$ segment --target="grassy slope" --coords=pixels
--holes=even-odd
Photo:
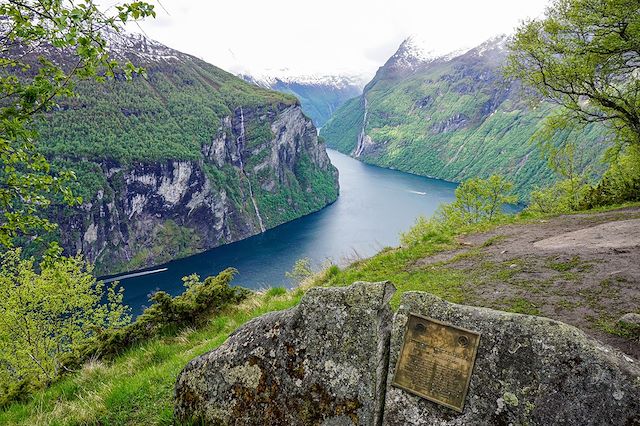
[[[62,102],[60,108],[49,114],[39,127],[42,144],[47,154],[75,158],[81,157],[89,159],[110,159],[125,163],[136,161],[157,161],[167,159],[197,160],[201,158],[200,147],[211,141],[218,131],[221,118],[231,115],[236,107],[272,107],[278,104],[294,104],[298,102],[294,97],[254,86],[214,66],[186,55],[181,55],[179,60],[142,63],[148,74],[148,78],[135,78],[131,81],[110,80],[102,84],[83,82],[77,87],[79,96]],[[270,136],[248,131],[247,138]]]
[[[438,235],[427,242],[410,248],[387,249],[370,258],[359,261],[342,270],[332,267],[320,273],[298,288],[289,292],[273,289],[265,294],[255,294],[240,305],[230,308],[220,316],[212,318],[207,326],[198,330],[187,329],[171,335],[160,336],[128,351],[112,362],[90,362],[82,370],[67,377],[46,390],[37,393],[27,402],[13,404],[0,413],[0,424],[53,425],[100,424],[172,424],[173,386],[178,373],[189,360],[222,344],[231,332],[249,320],[267,312],[290,308],[298,303],[305,290],[311,286],[347,285],[358,280],[376,281],[391,280],[399,290],[391,301],[393,308],[398,306],[401,294],[406,291],[416,290],[429,292],[454,302],[466,302],[466,296],[463,287],[467,273],[447,267],[414,267],[417,260],[444,250],[460,247],[453,235]],[[515,312],[536,313],[527,311],[526,301],[516,301],[505,309]],[[504,223],[524,223],[528,219],[509,217]],[[510,265],[503,265],[503,270],[495,270],[495,274],[510,273]],[[491,225],[475,228],[476,233],[496,226]]]
[[[515,183],[517,193],[524,198],[536,186],[545,187],[554,180],[553,174],[531,139],[551,110],[550,105],[532,109],[521,100],[517,85],[505,86],[498,67],[493,63],[501,58],[487,59],[488,55],[480,57],[466,55],[449,62],[435,62],[415,74],[399,78],[380,75],[368,85],[364,95],[368,103],[366,132],[377,145],[374,151],[366,151],[361,159],[366,162],[413,173],[457,181],[472,177],[485,177],[497,173],[509,176]],[[349,153],[354,150],[362,124],[363,107],[362,99],[354,99],[342,106],[320,132],[330,147]],[[578,160],[581,167],[591,164],[599,173],[604,171],[600,163],[592,161],[604,151],[602,130],[592,126],[579,132],[558,134],[553,142],[559,144],[570,138],[579,138],[583,149]]]

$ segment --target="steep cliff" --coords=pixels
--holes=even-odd
[[[147,78],[139,76],[128,82],[118,78],[105,84],[83,83],[78,86],[79,97],[65,100],[38,125],[44,150],[58,168],[64,167],[74,170],[78,177],[77,191],[83,198],[82,206],[73,209],[58,207],[53,214],[60,226],[59,235],[65,249],[71,253],[82,251],[88,259],[95,262],[99,275],[149,266],[242,239],[319,209],[337,198],[337,172],[330,162],[313,124],[303,113],[296,98],[253,86],[211,65],[140,36],[110,35],[112,55],[145,66]]]
[[[483,177],[496,173],[505,175],[514,181],[518,194],[525,198],[533,187],[550,183],[555,178],[539,148],[531,139],[554,107],[546,104],[533,109],[523,98],[518,82],[505,80],[501,70],[508,53],[506,36],[499,36],[471,49],[446,54],[425,52],[424,48],[411,39],[406,40],[366,86],[363,95],[345,103],[323,127],[321,133],[329,146],[367,162],[414,173],[456,181],[478,176]],[[604,132],[595,125],[578,131],[558,134],[553,142],[559,144],[569,140],[580,140],[581,149],[576,160],[580,169],[591,165],[597,173],[603,166],[596,160],[605,149]]]

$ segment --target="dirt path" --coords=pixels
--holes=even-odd
[[[467,278],[465,284],[466,303],[505,310],[546,316],[577,326],[595,338],[616,347],[640,360],[640,341],[626,329],[620,327],[616,320],[624,314],[631,312],[640,313],[640,207],[635,207],[602,213],[571,215],[528,224],[504,226],[489,232],[465,236],[460,240],[464,248],[420,260],[415,266],[419,268],[449,268],[465,271]]]

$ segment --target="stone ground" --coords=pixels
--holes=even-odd
[[[422,259],[415,263],[414,268],[446,268],[464,271],[467,277],[464,285],[465,299],[463,303],[490,307],[508,311],[546,316],[578,327],[593,337],[609,344],[640,360],[640,339],[637,333],[621,326],[616,320],[626,313],[640,313],[640,206],[601,213],[570,215],[522,224],[504,226],[488,232],[464,236],[460,240],[462,248]]]

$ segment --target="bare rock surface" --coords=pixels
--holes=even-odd
[[[576,328],[550,319],[453,304],[429,294],[420,292],[408,292],[403,295],[401,306],[395,315],[391,340],[389,372],[383,424],[388,426],[405,425],[610,425],[640,425],[640,367],[637,361],[608,346],[595,341]],[[477,357],[464,410],[461,414],[392,386],[393,373],[399,354],[409,313],[415,313],[481,333]]]
[[[635,247],[640,246],[640,219],[631,219],[611,222],[562,234],[533,243],[534,248],[554,250],[569,248],[578,248],[582,247],[589,248],[618,248]]]
[[[176,418],[182,422],[190,420],[207,424],[224,425],[378,425],[381,420],[387,369],[390,329],[392,322],[392,312],[388,302],[395,290],[390,283],[360,283],[343,288],[316,288],[309,291],[298,306],[286,311],[267,314],[251,321],[239,329],[220,348],[192,360],[180,374],[176,386]]]
[[[640,340],[618,324],[618,319],[627,313],[640,314],[640,220],[640,207],[633,206],[605,212],[563,215],[551,218],[501,226],[489,231],[460,236],[460,247],[418,260],[413,267],[417,270],[432,269],[463,274],[462,304],[544,316],[575,326],[602,342],[615,347],[640,361]]]

